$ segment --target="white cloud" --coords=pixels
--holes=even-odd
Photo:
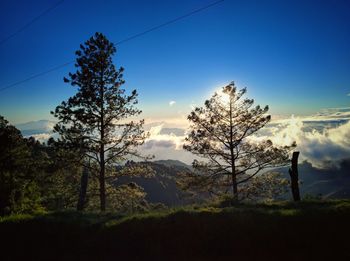
[[[139,148],[140,152],[146,155],[154,155],[156,160],[165,159],[175,159],[180,160],[188,164],[191,164],[194,158],[193,154],[186,151],[182,148],[186,134],[185,133],[186,128],[178,127],[174,129],[173,125],[163,121],[164,122],[158,122],[158,126],[155,121],[149,125],[151,125],[149,129],[150,137],[146,140],[144,145]],[[171,126],[170,128],[167,126]]]
[[[156,140],[152,139],[147,141],[146,141],[143,147],[143,149],[147,150],[151,149],[155,147],[166,148],[171,148],[175,149],[176,145],[172,140]]]
[[[146,118],[144,128],[147,130],[152,127],[162,124],[164,128],[187,128],[189,125],[189,123],[187,119],[187,115],[183,114],[184,115],[178,115],[180,116],[169,118],[171,117],[165,118]]]
[[[293,117],[283,118],[282,116],[274,117],[272,122],[264,128],[255,136],[251,138],[258,141],[262,139],[270,139],[275,143],[279,145],[288,145],[294,141],[297,143],[297,148],[301,153],[300,160],[306,160],[316,167],[320,168],[324,168],[328,166],[330,162],[335,163],[350,157],[350,106],[343,108],[330,108],[321,110],[319,113],[305,117]],[[185,114],[180,116],[172,118],[160,118],[146,119],[145,130],[150,132],[150,136],[146,141],[144,145],[139,148],[143,154],[152,154],[156,156],[156,159],[177,159],[189,163],[193,162],[194,156],[181,148],[183,144],[189,124]],[[40,129],[45,129],[34,133],[23,134],[27,137],[32,136],[43,142],[53,135],[51,132],[52,124],[46,124]]]
[[[25,136],[27,138],[32,137],[36,139],[34,140],[37,140],[43,143],[44,142],[48,141],[49,138],[53,136],[53,134],[51,133],[42,133],[40,134],[36,134]]]
[[[161,125],[152,126],[149,131],[151,137],[157,137],[155,136],[159,135],[160,132],[164,125],[164,123],[159,124]]]
[[[176,101],[170,101],[169,104],[170,108],[171,107],[176,104]]]
[[[152,144],[156,145],[159,144],[164,144],[165,141],[173,143],[176,150],[182,149],[182,145],[185,137],[184,135],[178,135],[174,134],[174,132],[161,133],[162,130],[164,126],[164,123],[161,124],[156,126],[152,126],[149,131],[150,135],[150,136],[146,141],[146,143],[152,141]]]
[[[301,151],[300,161],[305,160],[311,163],[314,167],[321,168],[328,167],[330,163],[335,164],[340,161],[350,157],[350,107],[344,108],[335,108],[323,109],[319,113],[305,117],[293,117],[286,118],[280,117],[264,128],[255,136],[250,138],[253,140],[271,139],[276,145],[290,145],[294,140],[297,144],[296,150]],[[175,120],[170,123],[167,120],[150,123],[149,128],[151,135],[142,149],[146,152],[154,154],[157,159],[167,159],[171,158],[186,161],[184,162],[189,163],[195,158],[192,154],[183,150],[182,147],[188,126],[188,121],[179,125],[180,119]]]
[[[329,164],[336,164],[350,156],[350,122],[348,116],[343,112],[347,111],[342,109],[336,110],[333,109],[331,114],[328,109],[328,113],[320,114],[308,117],[292,117],[288,120],[279,121],[268,126],[256,136],[251,138],[257,140],[266,139],[270,139],[276,144],[281,146],[291,144],[294,140],[297,144],[297,148],[295,149],[301,151],[301,160],[306,160],[316,167],[321,168],[329,167]]]

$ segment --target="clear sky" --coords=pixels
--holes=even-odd
[[[272,1],[227,0],[209,9],[118,46],[114,61],[117,66],[123,66],[127,89],[136,88],[139,93],[140,106],[146,118],[175,118],[190,111],[190,104],[200,105],[205,97],[209,97],[219,86],[234,80],[239,87],[248,87],[248,97],[253,98],[261,105],[270,105],[271,114],[312,114],[324,108],[348,107],[350,100],[350,9],[350,1]],[[103,33],[114,43],[213,2],[209,0],[144,1],[65,0],[64,2],[0,46],[0,88],[34,74],[74,59],[74,53],[84,41],[97,31]],[[75,93],[74,88],[63,82],[63,76],[74,70],[72,65],[38,78],[0,92],[0,113],[13,124],[33,120],[50,119],[49,111]],[[58,1],[47,0],[37,1],[1,0],[0,5],[0,40],[10,35]],[[177,102],[169,107],[170,100]]]

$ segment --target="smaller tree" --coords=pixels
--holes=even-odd
[[[204,107],[198,107],[193,110],[188,117],[191,124],[189,134],[185,141],[184,148],[197,156],[205,159],[204,161],[194,160],[193,167],[198,171],[189,175],[187,180],[191,187],[204,188],[206,192],[219,193],[227,193],[230,186],[234,197],[237,200],[239,191],[239,185],[249,181],[264,169],[284,165],[289,162],[289,153],[291,149],[295,147],[295,143],[284,147],[278,147],[274,146],[271,140],[263,140],[253,139],[253,135],[269,123],[271,116],[267,114],[268,110],[268,106],[261,108],[260,106],[252,107],[255,101],[251,99],[243,99],[243,95],[247,92],[245,88],[238,91],[233,82],[223,88],[221,93],[215,93],[210,99],[205,101]]]
[[[51,162],[48,170],[48,176],[45,182],[46,188],[44,200],[46,205],[49,210],[66,209],[73,209],[77,204],[80,186],[79,184],[83,170],[82,163],[84,159],[84,154],[82,149],[72,147],[68,144],[56,141],[52,138],[49,138],[47,145],[47,149]]]
[[[272,171],[274,172],[269,172],[263,173],[252,178],[250,184],[243,184],[241,192],[242,196],[245,200],[262,201],[271,201],[280,198],[288,192],[289,182],[281,173]]]
[[[115,187],[114,194],[113,194],[118,200],[113,201],[118,204],[113,208],[117,209],[130,212],[133,213],[136,211],[145,210],[148,206],[148,204],[145,198],[147,194],[142,187],[141,187],[134,182],[129,182],[131,183],[121,185],[117,187]]]
[[[40,149],[40,144],[32,138],[29,139],[23,138],[21,133],[18,129],[11,125],[0,115],[0,215],[14,213],[31,212],[42,209],[41,202],[41,191],[39,186],[43,176],[43,169],[47,164],[47,160],[44,154]]]

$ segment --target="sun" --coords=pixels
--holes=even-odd
[[[218,96],[220,101],[225,104],[228,104],[230,101],[230,95],[227,93],[223,92],[223,87],[219,87],[221,88],[218,88],[215,90],[215,94],[216,92]]]

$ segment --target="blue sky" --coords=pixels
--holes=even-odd
[[[138,89],[140,104],[146,118],[175,118],[190,111],[190,103],[199,105],[219,86],[234,80],[239,87],[248,87],[248,95],[262,105],[269,104],[272,114],[290,114],[303,115],[315,113],[323,108],[348,107],[350,99],[347,95],[350,91],[350,1],[231,1],[227,0],[202,12],[118,46],[114,63],[125,68],[126,89]],[[97,31],[104,33],[114,43],[135,34],[213,2],[205,0],[171,1],[73,1],[66,0],[56,8],[0,46],[0,88],[75,58],[74,53],[84,41]],[[0,92],[0,113],[13,123],[50,118],[49,111],[75,93],[74,88],[63,83],[63,76],[74,70],[72,65],[39,78]],[[3,0],[0,4],[0,39],[5,38],[58,1],[35,1]],[[175,105],[169,107],[169,101],[176,101]]]

